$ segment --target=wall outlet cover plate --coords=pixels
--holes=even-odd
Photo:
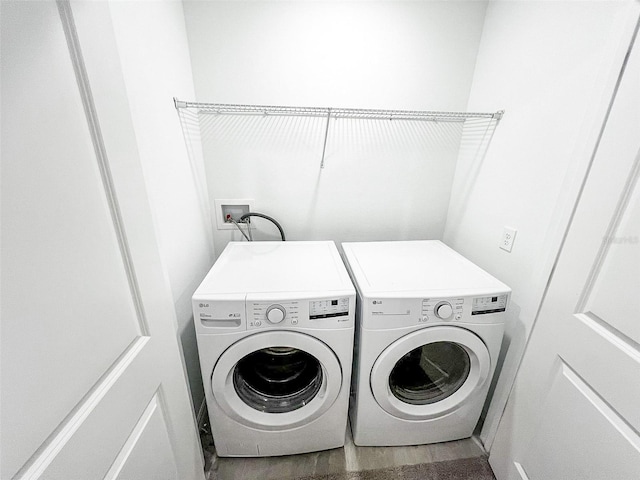
[[[499,247],[507,252],[511,252],[517,231],[516,229],[511,227],[505,226],[503,232],[500,242]]]

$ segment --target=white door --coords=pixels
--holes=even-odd
[[[100,102],[110,95],[112,115],[125,111],[119,97],[94,86],[84,63],[69,4],[50,2],[1,2],[2,87],[2,218],[1,457],[0,479],[64,479],[188,480],[204,478],[202,459],[178,344],[173,306],[161,265],[131,128],[125,121],[118,122],[116,136]],[[102,58],[93,60],[107,64],[113,59]]]
[[[211,376],[211,388],[216,401],[227,415],[240,423],[254,428],[270,430],[286,430],[305,425],[324,414],[333,404],[337,398],[344,381],[340,364],[334,352],[322,341],[303,333],[283,331],[270,331],[249,336],[235,343],[224,352],[216,363]]]
[[[640,187],[637,182],[640,172],[640,42],[636,40],[629,57],[572,221],[491,451],[490,462],[498,479],[561,480],[637,480],[640,476]]]
[[[478,394],[488,380],[492,370],[490,354],[485,344],[477,335],[463,328],[444,326],[437,326],[419,330],[405,336],[394,342],[382,352],[372,367],[370,381],[372,392],[378,404],[387,412],[397,417],[410,420],[428,419],[445,415],[455,410],[469,398]]]

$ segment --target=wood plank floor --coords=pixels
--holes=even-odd
[[[374,470],[405,465],[413,465],[487,456],[485,451],[475,438],[428,445],[396,447],[361,447],[354,445],[348,427],[346,444],[343,448],[311,453],[278,457],[250,458],[218,458],[215,454],[210,435],[203,437],[203,442],[208,480],[273,480],[292,479],[314,475],[327,475],[360,471]]]

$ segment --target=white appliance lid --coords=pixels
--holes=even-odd
[[[330,241],[293,241],[279,242],[269,241],[267,242],[230,242],[220,256],[197,290],[195,294],[262,293],[345,291],[355,293],[354,287],[334,243]]]
[[[343,249],[357,283],[362,292],[366,294],[374,293],[378,294],[400,292],[421,292],[425,295],[432,291],[449,290],[462,291],[511,291],[508,287],[440,241],[429,240],[423,241],[355,242],[347,242],[342,244]]]

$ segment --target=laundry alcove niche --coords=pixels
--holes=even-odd
[[[175,103],[191,157],[204,215],[212,220],[212,240],[219,254],[229,240],[241,240],[241,233],[233,230],[216,230],[215,199],[253,199],[255,210],[274,216],[282,224],[290,240],[310,240],[329,239],[337,242],[383,240],[441,239],[449,215],[459,215],[450,200],[456,169],[463,169],[464,192],[470,190],[503,112],[481,113],[242,105],[186,102],[176,99]],[[257,238],[268,240],[279,238],[271,226],[255,223]],[[195,158],[202,155],[204,172],[198,170]]]

